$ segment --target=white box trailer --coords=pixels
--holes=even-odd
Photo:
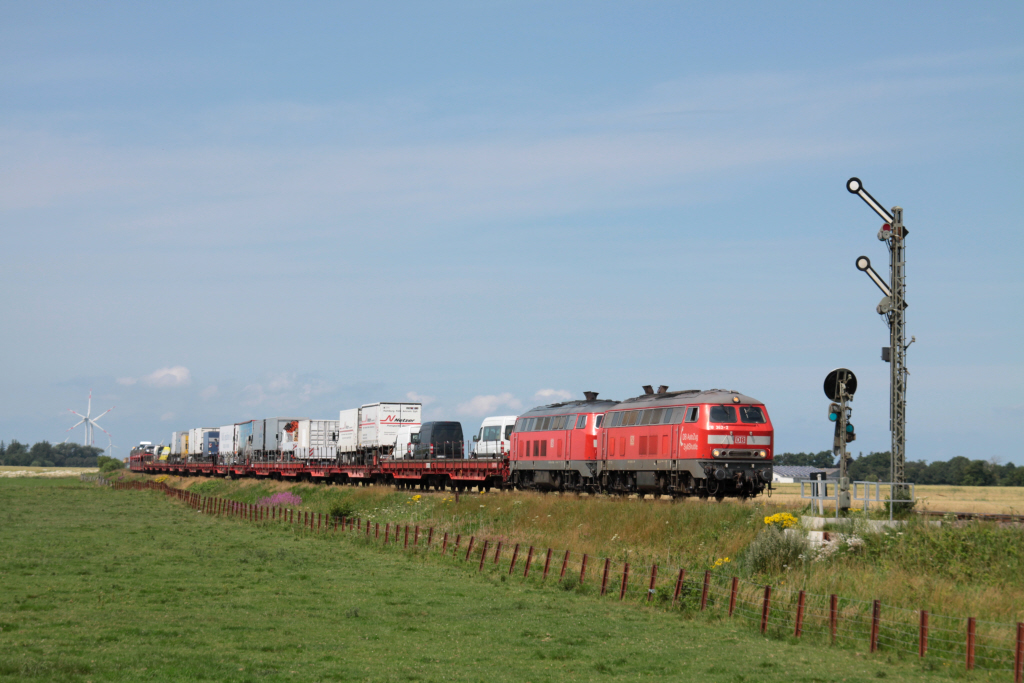
[[[301,417],[296,418],[282,417],[275,418],[268,418],[263,421],[262,439],[263,438],[262,450],[265,456],[278,455],[283,455],[295,457],[294,451],[298,443],[298,436],[299,422],[309,419]]]
[[[316,420],[308,419],[299,421],[298,426],[298,442],[296,448],[296,457],[312,460],[334,460],[337,455],[339,420]]]
[[[173,456],[181,456],[181,431],[173,431],[170,442],[170,454]]]
[[[359,408],[340,411],[339,418],[339,431],[338,452],[344,455],[351,453],[367,454],[374,450],[381,455],[391,455],[394,449],[400,432],[407,427],[417,432],[421,422],[422,405],[417,403],[381,402],[363,405]]]
[[[219,427],[218,461],[222,464],[231,462],[236,451],[237,425],[233,424]]]

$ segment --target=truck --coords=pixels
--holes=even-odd
[[[473,438],[474,443],[471,453],[471,457],[480,457],[489,458],[506,456],[510,453],[511,435],[518,416],[492,416],[484,419],[478,433]]]
[[[264,461],[282,461],[297,458],[295,451],[298,441],[299,422],[310,418],[298,417],[274,417],[254,422],[262,422],[263,426],[261,430],[254,430],[254,435],[261,431],[262,439],[262,447],[257,453],[257,459]]]
[[[338,455],[342,462],[353,464],[374,464],[379,457],[393,457],[398,432],[404,428],[411,428],[418,430],[421,421],[422,403],[384,402],[369,404],[365,404],[361,407],[340,411],[339,422]]]
[[[233,463],[234,455],[236,451],[236,442],[238,426],[233,424],[220,427],[219,432],[219,439],[217,461],[220,465]]]

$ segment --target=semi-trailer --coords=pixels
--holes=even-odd
[[[373,464],[379,457],[393,457],[396,443],[400,431],[404,428],[418,429],[421,423],[422,403],[380,402],[340,411],[339,418],[339,434],[337,450],[342,462],[354,464]]]

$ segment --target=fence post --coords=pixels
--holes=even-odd
[[[444,534],[442,546],[442,554],[443,556],[446,552],[448,540],[448,532],[445,532]]]
[[[433,527],[430,527],[428,531],[427,547],[429,548],[431,545],[432,541]]]
[[[588,557],[585,553],[582,558],[581,569],[579,580],[579,583],[582,585],[584,581],[587,564]]]
[[[515,568],[517,560],[519,549],[519,544],[517,543],[514,548],[513,556],[511,562],[509,571],[509,575],[511,575]]]
[[[976,626],[976,622],[974,617],[969,617],[967,623],[966,661],[966,669],[969,671],[974,669],[975,642]]]
[[[650,602],[655,591],[655,587],[657,574],[657,564],[652,565],[651,575],[648,592],[647,598],[647,602]]]
[[[838,616],[838,596],[835,594],[831,594],[830,597],[829,624],[830,622],[830,635],[832,644],[834,644],[837,636]]]
[[[485,539],[484,545],[482,551],[481,557],[478,569],[478,572],[482,571],[482,567],[483,567],[487,552],[489,544],[489,540]]]
[[[682,588],[685,576],[685,569],[680,568],[673,596],[672,602],[673,606],[678,599]]]
[[[872,619],[870,635],[870,652],[874,653],[877,649],[880,621],[880,600],[873,600]]]
[[[551,559],[552,555],[552,549],[549,547],[547,551],[546,556],[544,568],[542,578],[542,582],[545,581],[548,574]]]
[[[919,657],[922,658],[926,655],[927,650],[928,628],[928,612],[924,610],[920,610],[919,633]]]
[[[796,617],[795,620],[795,625],[794,636],[798,638],[802,635],[802,624],[804,615],[805,601],[805,591],[801,590],[799,593]]]
[[[628,581],[629,571],[630,566],[628,562],[624,564],[622,582],[620,592],[620,601],[623,599],[628,585]]]
[[[703,612],[705,607],[708,605],[708,592],[711,588],[711,572],[707,569],[704,573],[704,588],[700,593],[700,611]]]
[[[529,547],[528,554],[524,574],[524,578],[528,578],[530,568],[534,549],[532,545]]]
[[[499,540],[495,553],[494,564],[497,565],[499,561],[502,547],[502,542],[503,541]]]
[[[738,589],[738,577],[732,577],[730,595],[729,607],[728,612],[728,616],[731,617],[734,613]]]
[[[455,541],[455,544],[453,550],[453,556],[458,549],[460,545],[461,538],[461,534],[457,534]]]
[[[474,544],[475,537],[471,535],[470,541],[467,546],[467,549],[465,557],[465,561],[468,561]]]
[[[761,621],[761,634],[766,634],[768,623],[770,612],[770,605],[771,589],[770,585],[766,585],[764,592]]]
[[[560,581],[563,579],[566,571],[569,557],[569,550],[566,550],[561,570],[560,577]]]
[[[414,547],[418,547],[419,526],[415,524],[414,539]]]
[[[407,549],[408,545],[408,525],[404,525],[404,548]]]
[[[603,596],[606,592],[606,588],[609,570],[610,564],[610,558],[606,558],[602,578],[600,593]]]
[[[378,538],[379,540],[379,523],[375,523],[375,538]]]
[[[390,532],[390,523],[386,523],[385,540],[385,545],[388,544],[389,540]]]
[[[1017,622],[1016,647],[1014,673],[1014,679],[1015,683],[1024,683],[1024,622]]]
[[[364,536],[369,537],[370,533],[371,525],[369,520],[367,520],[365,526],[364,524],[365,532]]]

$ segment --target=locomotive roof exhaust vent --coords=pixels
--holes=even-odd
[[[643,385],[644,394],[647,395],[652,395],[654,394],[654,390],[652,386],[650,385]]]
[[[662,395],[667,393],[669,387],[666,385],[660,385],[657,391],[657,395]]]
[[[588,402],[592,402],[596,401],[599,392],[586,391],[582,393],[584,393],[585,399]]]

